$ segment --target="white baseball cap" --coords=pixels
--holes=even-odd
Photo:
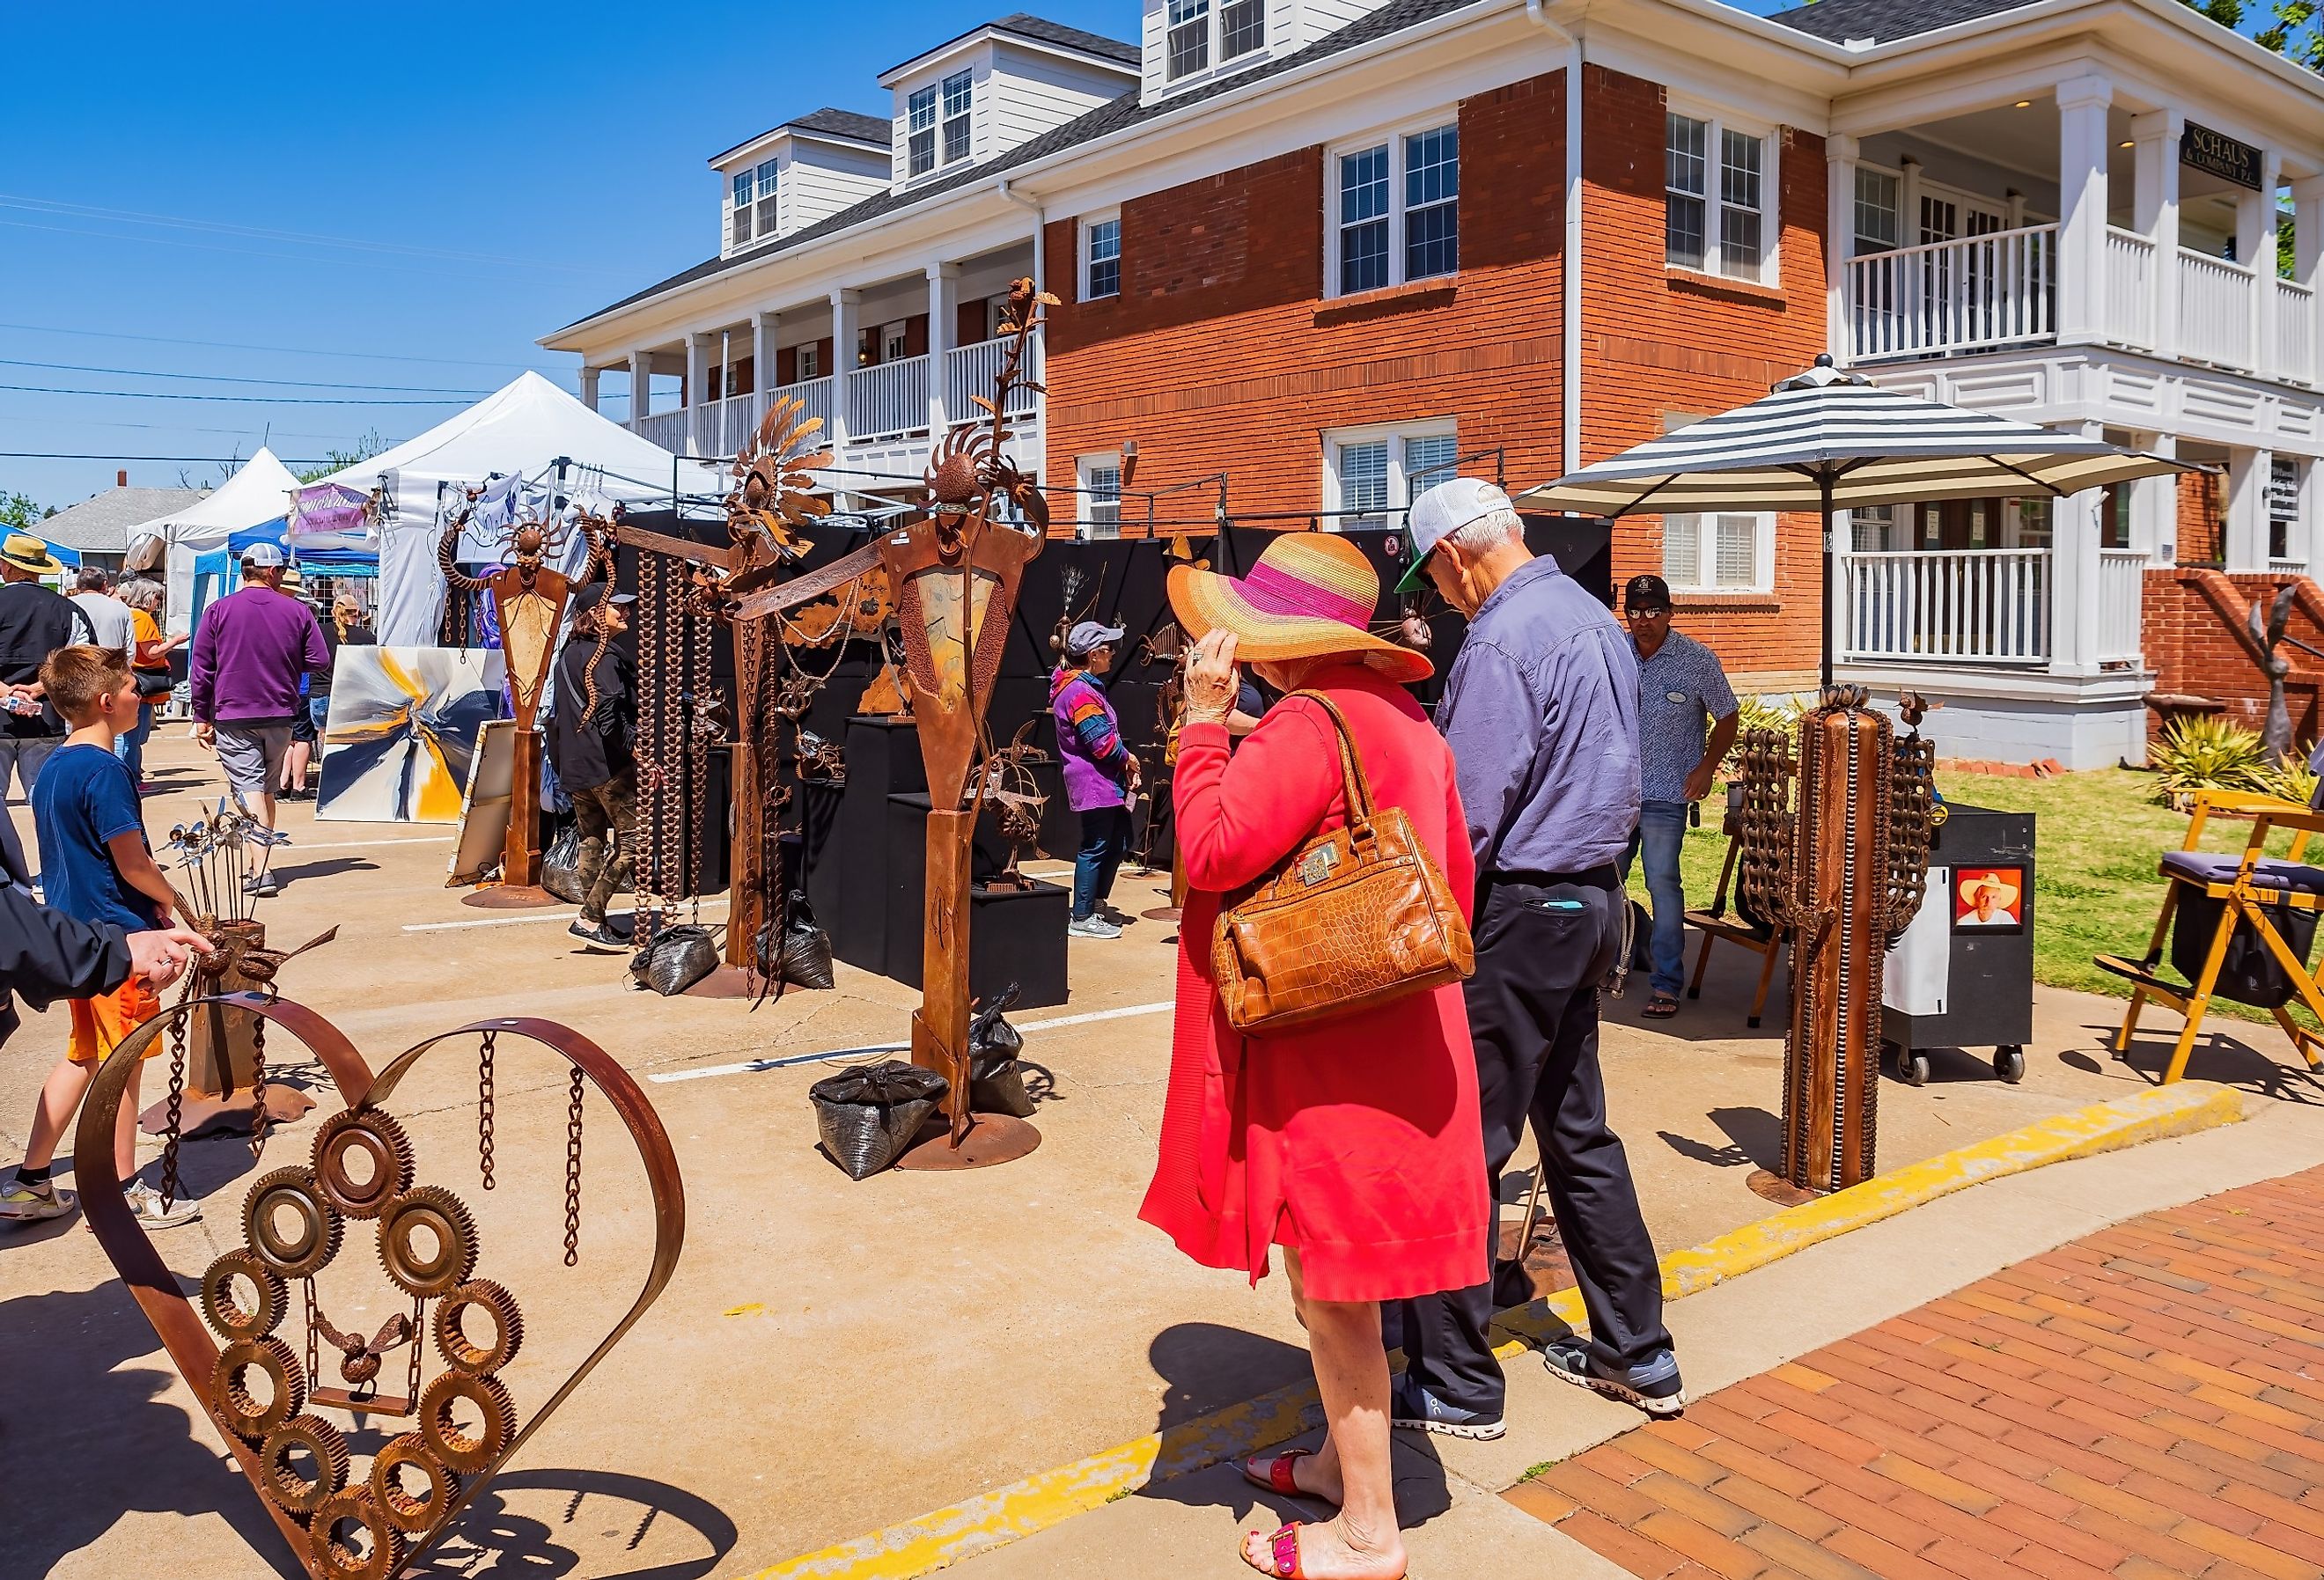
[[[1440,542],[1451,533],[1494,512],[1513,510],[1512,501],[1501,487],[1481,479],[1455,477],[1429,488],[1412,503],[1408,517],[1408,532],[1413,559],[1397,590],[1400,592],[1417,590],[1424,583],[1426,560]]]
[[[287,563],[281,550],[272,544],[261,542],[247,546],[242,550],[239,559],[244,565],[265,568],[280,568]]]

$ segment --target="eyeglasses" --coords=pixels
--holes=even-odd
[[[1626,617],[1632,621],[1659,617],[1668,617],[1672,611],[1667,606],[1653,606],[1643,608],[1633,607],[1626,610]]]

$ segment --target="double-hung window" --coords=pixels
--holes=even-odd
[[[1665,516],[1663,574],[1673,588],[1732,591],[1766,590],[1772,584],[1773,515],[1748,513]]]
[[[798,346],[796,354],[796,377],[798,382],[807,382],[821,376],[819,343],[811,341]]]
[[[741,246],[752,239],[752,217],[753,172],[747,170],[733,175],[732,181],[731,217],[731,245]]]
[[[1214,61],[1222,65],[1254,54],[1265,47],[1266,0],[1167,0],[1165,51],[1165,79],[1173,82],[1207,71]]]
[[[1120,289],[1121,267],[1120,217],[1117,214],[1086,220],[1084,226],[1085,266],[1082,296],[1086,300],[1119,295]]]
[[[912,91],[907,97],[908,143],[908,174],[913,178],[970,157],[972,143],[973,72],[965,69],[944,79],[941,83]]]
[[[1454,424],[1447,420],[1336,430],[1324,433],[1325,469],[1325,524],[1333,530],[1386,525],[1420,493],[1454,475],[1458,441]]]
[[[1076,513],[1088,529],[1087,535],[1093,538],[1115,538],[1120,533],[1120,458],[1115,453],[1080,457],[1077,462],[1082,506]]]
[[[1329,270],[1331,294],[1345,295],[1457,273],[1459,264],[1459,137],[1457,125],[1446,124],[1340,152],[1335,158]]]
[[[1672,266],[1754,281],[1766,279],[1772,250],[1772,202],[1775,190],[1774,150],[1769,137],[1727,125],[1715,117],[1699,118],[1672,111],[1666,114],[1665,180],[1665,262]]]
[[[973,93],[973,73],[966,69],[945,78],[942,84],[943,163],[950,164],[970,157]]]

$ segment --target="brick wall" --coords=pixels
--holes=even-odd
[[[2324,597],[2311,579],[2264,574],[2229,574],[2196,566],[2148,569],[2143,590],[2142,648],[2145,661],[2156,672],[2155,691],[2211,698],[2227,704],[2227,716],[2255,730],[2264,725],[2270,688],[2259,667],[2258,648],[2246,629],[2248,609],[2257,600],[2264,620],[2278,588],[2292,581],[2301,591],[2286,629],[2286,636],[2324,648]],[[2304,748],[2316,741],[2324,724],[2324,661],[2285,642],[2278,654],[2293,661],[2285,687],[2296,744]]]
[[[2224,476],[2215,472],[2181,473],[2177,479],[2176,558],[2181,565],[2215,565],[2224,561],[2225,508],[2224,504]]]
[[[1764,396],[1774,383],[1809,365],[1827,346],[1823,236],[1827,182],[1821,138],[1784,128],[1773,141],[1780,195],[1779,284],[1763,286],[1669,271],[1665,263],[1665,105],[1659,85],[1596,66],[1585,68],[1583,342],[1582,441],[1585,465],[1664,432],[1667,420],[1706,416]],[[1680,596],[1679,619],[1686,631],[1716,649],[1731,674],[1781,685],[1818,662],[1821,613],[1820,522],[1812,516],[1779,517],[1772,594]],[[1662,568],[1662,522],[1644,517],[1618,522],[1613,550],[1616,579]]]

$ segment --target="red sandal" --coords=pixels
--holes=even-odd
[[[1237,1551],[1247,1565],[1260,1573],[1277,1576],[1278,1580],[1309,1580],[1302,1566],[1298,1548],[1298,1534],[1305,1527],[1301,1522],[1291,1522],[1278,1528],[1269,1538],[1271,1566],[1264,1567],[1250,1562],[1246,1539]]]
[[[1239,1467],[1244,1478],[1254,1485],[1289,1497],[1317,1498],[1316,1494],[1299,1488],[1296,1482],[1294,1466],[1297,1459],[1314,1456],[1313,1449],[1291,1448],[1268,1457],[1264,1474],[1254,1468],[1260,1464],[1259,1456],[1254,1455],[1241,1461]]]

